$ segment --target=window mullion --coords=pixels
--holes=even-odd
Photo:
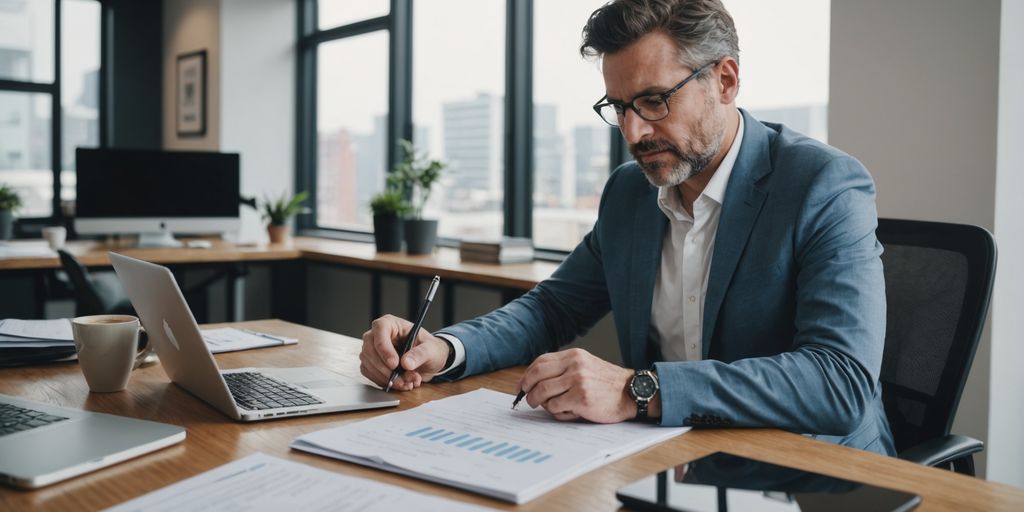
[[[57,219],[63,218],[63,212],[61,208],[61,182],[63,138],[62,133],[62,120],[63,112],[61,104],[61,70],[62,66],[61,59],[61,0],[54,0],[55,5],[54,10],[55,33],[54,38],[54,85],[51,95],[51,163],[53,171],[53,192],[51,217]]]
[[[506,110],[504,214],[504,235],[530,237],[532,233],[533,132],[532,63],[532,0],[507,0],[506,75],[505,100]]]

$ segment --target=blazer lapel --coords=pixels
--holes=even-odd
[[[642,200],[634,215],[633,236],[630,276],[630,360],[626,362],[628,366],[635,368],[648,368],[652,362],[648,360],[649,330],[654,286],[659,264],[667,219],[657,205],[657,189],[651,186],[647,196]]]
[[[744,137],[727,188],[723,204],[709,273],[702,328],[702,355],[704,359],[708,357],[719,311],[741,255],[749,239],[752,228],[768,193],[757,185],[757,181],[771,172],[769,129],[741,110],[744,120]]]

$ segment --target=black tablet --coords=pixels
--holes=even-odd
[[[762,462],[734,455],[717,452],[627,485],[617,492],[616,497],[629,509],[669,512],[784,511],[904,511],[913,509],[921,502],[920,497],[910,493],[858,483],[792,468]]]

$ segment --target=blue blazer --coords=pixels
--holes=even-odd
[[[883,351],[886,309],[880,245],[875,236],[877,221],[874,184],[867,170],[855,158],[776,124],[761,123],[744,111],[744,139],[726,190],[712,257],[703,318],[703,361],[665,362],[649,335],[653,292],[668,220],[656,204],[657,189],[649,184],[636,163],[627,163],[612,173],[605,187],[594,228],[550,277],[522,297],[487,315],[443,329],[465,343],[465,364],[442,377],[446,380],[532,362],[538,355],[569,345],[611,310],[626,368],[656,368],[661,387],[662,425],[776,427],[882,453],[894,454],[892,437],[882,404],[879,376]]]

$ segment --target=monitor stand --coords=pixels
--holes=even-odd
[[[174,239],[170,231],[163,230],[158,232],[140,233],[137,244],[138,248],[178,248],[182,247],[182,243]]]

